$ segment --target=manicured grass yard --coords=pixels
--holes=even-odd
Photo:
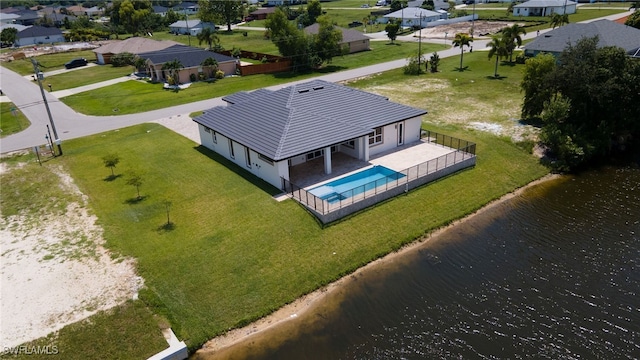
[[[126,76],[134,72],[134,68],[131,66],[119,67],[114,67],[111,65],[99,65],[67,72],[60,74],[46,77],[42,84],[47,90],[47,85],[51,83],[53,91],[78,87]]]
[[[37,56],[36,59],[40,65],[40,71],[45,72],[64,68],[64,64],[72,59],[84,57],[90,62],[95,61],[95,54],[90,50],[84,50],[82,51],[73,51]],[[2,66],[14,71],[22,75],[27,75],[34,74],[34,70],[30,58],[26,59],[22,59],[9,62],[1,62]]]
[[[153,84],[131,81],[69,96],[60,100],[81,113],[93,115],[103,115],[124,114],[142,112],[211,98],[245,90],[250,90],[316,76],[320,74],[360,67],[384,61],[405,58],[412,54],[417,53],[418,46],[417,42],[389,44],[385,42],[372,42],[372,51],[357,53],[335,58],[332,63],[325,68],[317,71],[300,74],[286,73],[253,75],[244,77],[231,77],[220,80],[214,83],[197,82],[192,84],[188,89],[175,92],[162,89],[162,84]],[[423,52],[427,54],[446,47],[442,45],[430,44],[423,44]],[[111,100],[105,103],[105,97]],[[114,112],[117,107],[118,111]]]
[[[14,103],[0,103],[0,137],[7,136],[21,131],[27,128],[30,124],[29,120],[25,117],[19,109],[17,109]],[[15,117],[11,111],[12,108],[16,108]]]

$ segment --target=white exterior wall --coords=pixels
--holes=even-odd
[[[18,39],[16,41],[16,46],[22,46],[34,44],[47,44],[57,42],[65,42],[63,35],[53,35],[49,36],[29,37]]]
[[[275,162],[272,164],[259,158],[259,154],[249,148],[251,168],[247,166],[247,159],[244,145],[233,141],[233,146],[235,157],[231,158],[229,143],[229,139],[218,133],[215,134],[218,143],[214,143],[213,138],[214,131],[206,132],[205,126],[198,125],[200,134],[201,144],[240,166],[240,167],[262,179],[279,189],[282,188],[281,177],[289,179],[288,161]]]
[[[382,133],[384,143],[370,146],[370,156],[392,149],[398,146],[398,129],[397,131],[398,122],[384,127]],[[412,118],[404,121],[404,144],[405,144],[419,140],[420,136],[420,132],[421,118]]]

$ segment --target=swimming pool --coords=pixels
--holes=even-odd
[[[330,203],[346,199],[353,196],[397,180],[406,176],[405,175],[380,165],[375,165],[373,167],[330,182],[311,189],[308,192]]]

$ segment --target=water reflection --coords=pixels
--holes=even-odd
[[[640,350],[640,170],[609,168],[542,184],[447,231],[418,250],[383,268],[360,276],[339,294],[303,318],[225,352],[223,358],[256,359],[362,359],[485,358],[594,358],[613,359],[638,358]]]

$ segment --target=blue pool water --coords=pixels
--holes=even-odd
[[[310,193],[322,199],[331,202],[342,200],[386,184],[389,182],[395,181],[406,176],[383,166],[376,165],[376,166],[330,182],[309,190]]]

